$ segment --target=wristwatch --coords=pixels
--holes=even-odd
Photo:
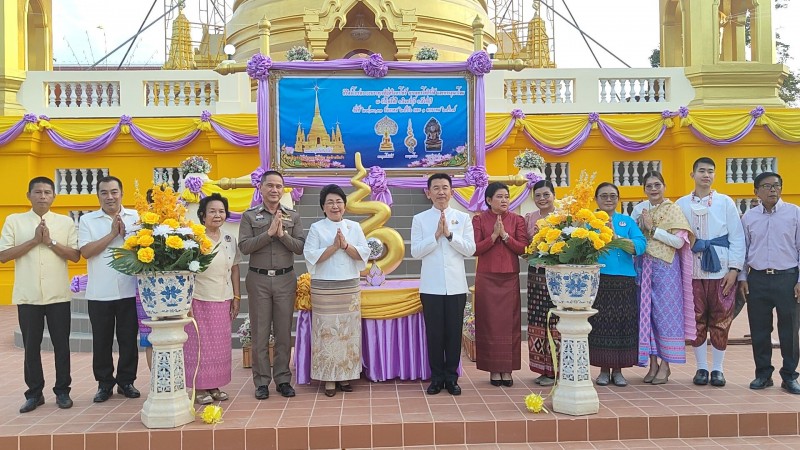
[[[445,236],[448,241],[452,241],[453,235],[453,234],[451,231],[450,234],[447,236]]]
[[[47,246],[48,248],[52,248],[57,245],[57,241],[54,239],[53,238]]]
[[[510,234],[507,233],[503,236],[501,236],[501,240],[505,242],[509,239],[510,235]]]
[[[734,270],[737,272],[741,272],[741,269],[740,269],[733,267],[729,267],[729,271]]]

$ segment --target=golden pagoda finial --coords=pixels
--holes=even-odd
[[[169,56],[162,69],[171,70],[189,70],[196,69],[196,64],[194,58],[194,52],[191,41],[190,24],[187,18],[183,13],[181,8],[180,12],[173,22],[172,35],[170,46]]]

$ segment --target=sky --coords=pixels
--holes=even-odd
[[[151,0],[122,1],[117,0],[58,0],[53,2],[53,35],[55,64],[84,65],[88,66],[135,34],[153,4]],[[584,32],[598,41],[632,67],[649,67],[649,55],[659,45],[658,0],[566,0],[577,23]],[[577,31],[559,18],[555,16],[556,62],[559,68],[590,68],[598,66]],[[787,63],[793,70],[800,71],[800,27],[789,25],[800,21],[800,0],[790,0],[788,8],[773,11],[773,26],[784,42],[790,44],[790,54],[795,57]],[[163,20],[159,20],[137,39],[125,64],[163,64],[165,35]],[[620,62],[597,46],[593,47],[602,67],[625,67]],[[201,1],[205,4],[207,0],[186,0],[185,12],[191,21],[198,21]],[[165,0],[157,0],[147,24],[163,15]],[[108,65],[117,68],[127,46],[108,58]],[[562,15],[569,17],[562,0],[549,0]],[[526,21],[532,16],[532,7],[526,6],[523,12]],[[524,5],[531,5],[533,0],[521,0]],[[227,0],[229,7],[234,2]]]

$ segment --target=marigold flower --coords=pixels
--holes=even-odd
[[[545,253],[547,253],[549,249],[550,245],[545,242],[541,242],[543,243],[538,244],[537,248],[540,252]]]
[[[173,249],[183,249],[183,239],[179,236],[171,235],[173,236],[168,236],[165,242],[166,246]]]
[[[608,222],[610,218],[608,214],[604,211],[601,210],[594,213],[594,214],[596,218],[603,221],[604,222]]]
[[[138,260],[144,263],[150,263],[154,260],[155,254],[154,250],[150,247],[146,247],[138,250],[137,255]]]
[[[607,223],[599,219],[594,219],[589,222],[590,226],[596,229],[601,230],[605,225]]]
[[[599,238],[598,239],[592,240],[593,248],[594,246],[595,250],[599,250],[605,247],[605,243]]]
[[[137,242],[138,240],[138,245],[144,247],[148,247],[154,243],[154,238],[150,235],[145,235],[138,237]]]
[[[199,242],[200,246],[200,250],[202,254],[207,255],[205,254],[210,254],[213,249],[213,242],[208,238],[204,236]]]
[[[137,236],[139,236],[139,237],[147,235],[148,236],[152,236],[153,234],[153,230],[148,228],[143,228],[139,230],[138,229]]]
[[[589,231],[584,228],[577,228],[571,235],[571,237],[576,238],[583,239],[587,238]]]
[[[180,227],[180,223],[176,220],[172,218],[167,218],[169,219],[165,219],[162,223],[162,225],[166,225],[171,227],[171,228],[175,229]]]
[[[123,248],[130,250],[134,248],[134,247],[138,245],[138,240],[136,236],[131,236],[126,239],[124,243]]]
[[[581,208],[575,215],[576,218],[580,220],[587,221],[587,222],[592,219],[594,218],[594,214],[588,209],[584,208]]]
[[[613,234],[605,233],[601,232],[599,236],[600,240],[607,244],[611,242],[613,239]]]
[[[553,254],[557,254],[562,253],[565,246],[566,246],[566,242],[562,241],[561,241],[554,243],[550,249],[550,253]]]
[[[190,226],[194,234],[194,236],[204,236],[206,232],[206,228],[204,225],[191,223]]]
[[[551,244],[557,240],[561,235],[561,230],[557,229],[550,229],[546,234],[545,238],[547,243]]]
[[[599,238],[599,233],[598,233],[594,231],[588,231],[587,234],[587,238],[592,241],[598,240]]]
[[[546,219],[546,223],[553,225],[558,225],[562,222],[563,218],[563,217],[560,216],[555,214],[550,214]]]
[[[158,214],[151,212],[147,212],[142,215],[141,219],[143,223],[150,225],[154,225],[159,223],[160,217]]]

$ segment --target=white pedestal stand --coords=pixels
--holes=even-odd
[[[594,414],[599,412],[599,399],[591,378],[589,366],[589,356],[588,335],[592,328],[587,319],[599,311],[594,309],[572,311],[552,309],[553,313],[560,317],[557,328],[561,336],[561,342],[558,384],[552,396],[552,407],[555,412],[576,416]]]
[[[192,403],[186,392],[183,345],[188,337],[183,327],[192,321],[188,318],[173,320],[146,320],[142,323],[152,328],[149,339],[153,347],[153,358],[149,393],[141,412],[141,419],[144,425],[149,428],[173,428],[189,423],[194,420]]]

